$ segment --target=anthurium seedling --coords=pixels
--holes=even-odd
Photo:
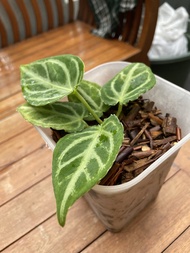
[[[64,226],[68,209],[76,200],[87,192],[105,176],[116,159],[124,137],[124,131],[123,126],[119,119],[123,106],[129,102],[136,99],[155,85],[156,81],[155,77],[150,68],[141,63],[134,63],[130,64],[109,81],[102,86],[94,82],[90,82],[83,79],[84,71],[84,64],[79,57],[72,55],[62,55],[39,60],[20,67],[21,73],[21,83],[23,95],[27,102],[17,108],[19,113],[29,122],[33,125],[65,131],[67,134],[58,141],[53,152],[52,178],[57,208],[57,214],[60,225]],[[106,113],[112,105],[118,108],[115,114],[107,115]]]

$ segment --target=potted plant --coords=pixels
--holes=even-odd
[[[181,145],[189,139],[189,129],[183,129],[185,137],[152,164],[135,178],[128,182],[111,186],[99,185],[99,183],[109,172],[121,151],[121,147],[124,140],[124,126],[122,122],[123,112],[131,101],[135,101],[144,93],[153,88],[156,83],[156,79],[150,68],[141,63],[128,64],[123,62],[109,63],[96,68],[84,75],[84,64],[79,57],[72,55],[62,55],[39,60],[21,67],[21,83],[23,94],[27,102],[17,108],[24,118],[35,126],[45,140],[53,149],[52,179],[57,207],[57,215],[60,226],[64,226],[69,207],[79,198],[84,195],[95,212],[108,229],[114,232],[118,231],[152,200],[156,197],[174,159]],[[62,136],[55,145],[50,133],[43,128],[62,130]],[[172,107],[165,101],[166,112]],[[151,95],[158,95],[158,89]],[[180,122],[183,126],[183,119],[177,114],[180,118]],[[190,94],[182,94],[187,98]]]

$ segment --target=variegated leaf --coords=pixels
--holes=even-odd
[[[86,80],[82,80],[82,82],[77,86],[77,90],[80,94],[86,101],[91,107],[96,114],[100,117],[104,114],[102,113],[106,111],[109,109],[109,106],[105,105],[102,100],[100,96],[101,86],[97,84]],[[77,102],[80,103],[79,99],[73,94],[72,94],[68,96],[69,101]],[[89,114],[85,119],[88,120],[94,120],[94,118],[93,116]]]
[[[53,173],[52,175],[57,207],[57,213],[59,222],[62,227],[65,223],[66,215],[69,207],[80,197],[89,190],[105,176],[112,165],[117,155],[123,140],[123,126],[115,115],[112,115],[100,125],[87,128],[81,132],[67,135],[59,140],[55,148],[53,155]]]
[[[101,94],[103,100],[105,104],[111,105],[122,104],[120,105],[126,104],[130,101],[132,101],[136,99],[141,95],[150,89],[155,85],[156,81],[155,77],[150,68],[145,65],[146,64],[140,63],[132,63],[126,67],[114,77],[114,78],[109,81],[102,87]]]
[[[30,105],[29,103],[26,103],[22,105],[17,108],[18,112],[23,116],[23,118],[29,122],[34,125],[43,127],[50,128],[50,127],[58,130],[64,130],[67,132],[74,132],[83,130],[87,125],[85,121],[83,119],[88,112],[84,106],[77,103],[69,102],[56,102],[56,103],[48,105],[42,106],[38,106],[38,107]]]
[[[80,58],[76,56],[70,55],[62,55],[60,56],[51,57],[36,61],[26,65],[23,65],[20,67],[21,71],[21,83],[23,94],[26,100],[32,105],[39,106],[51,103],[57,101],[73,92],[73,90],[81,81],[83,77],[84,69],[84,64]]]

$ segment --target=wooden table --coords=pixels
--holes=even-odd
[[[23,253],[38,253],[45,252],[58,253],[62,252],[69,253],[79,252],[102,253],[110,252],[115,253],[149,253],[165,252],[190,253],[190,141],[183,147],[172,166],[171,170],[155,202],[150,205],[120,233],[114,234],[107,231],[97,218],[83,198],[79,199],[69,211],[66,225],[63,229],[58,225],[55,210],[55,203],[51,180],[51,161],[52,153],[46,146],[36,130],[16,112],[16,107],[24,101],[21,92],[20,86],[19,65],[52,55],[65,53],[61,39],[54,40],[55,31],[51,35],[47,41],[47,34],[30,39],[0,51],[0,176],[0,251],[4,253],[12,252]],[[90,60],[88,56],[82,55],[87,70],[99,64],[97,54],[97,59]],[[110,55],[106,60],[112,60]],[[74,53],[72,47],[69,52]]]

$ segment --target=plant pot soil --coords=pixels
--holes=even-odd
[[[131,102],[126,106],[124,106],[121,114],[120,119],[124,127],[124,135],[125,137],[119,153],[114,164],[105,177],[100,181],[100,185],[105,185],[109,186],[114,185],[118,185],[129,181],[133,179],[145,170],[149,166],[180,140],[181,140],[181,130],[177,123],[177,119],[168,113],[164,115],[162,113],[155,105],[154,101],[150,101],[149,99],[144,99],[140,97],[136,100]],[[52,139],[56,142],[67,133],[63,132],[65,131],[52,129]],[[110,115],[116,113],[117,108],[111,107],[106,113],[105,117]],[[96,125],[96,122],[92,123]]]

